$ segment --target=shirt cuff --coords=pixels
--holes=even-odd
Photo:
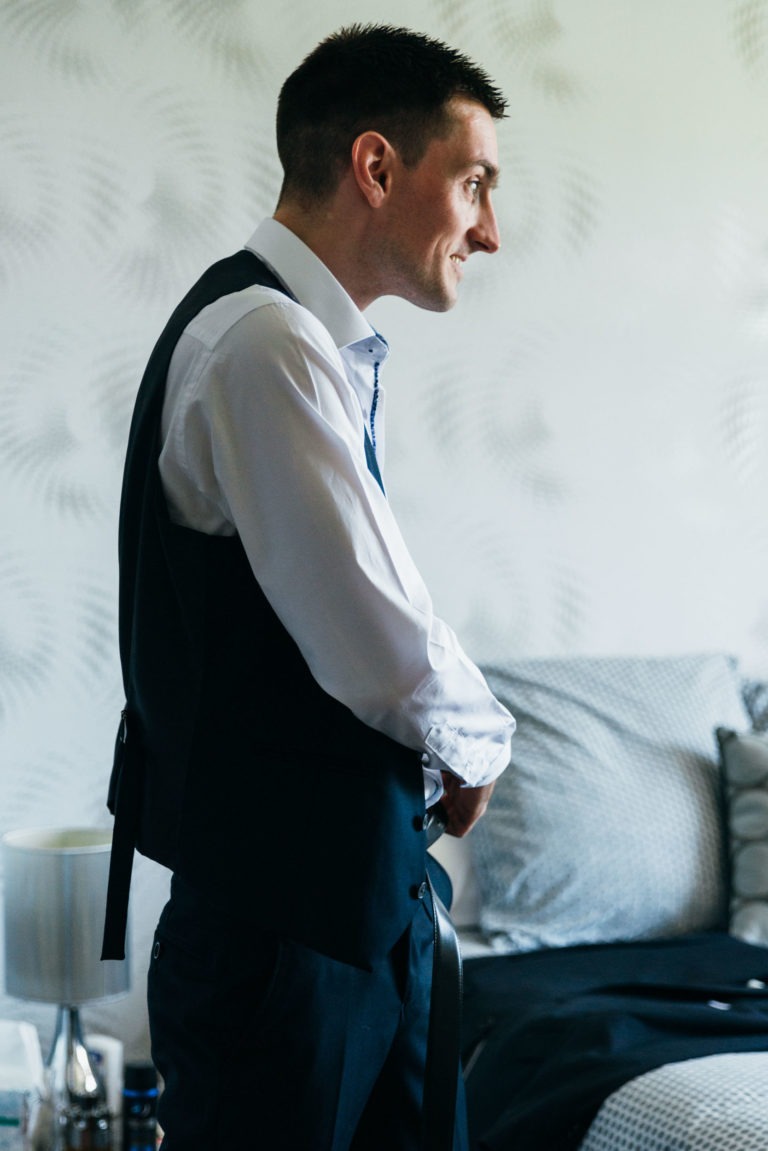
[[[427,734],[425,741],[426,750],[422,757],[422,765],[426,773],[446,770],[461,779],[466,787],[484,786],[496,780],[509,764],[511,755],[511,738],[515,728],[515,720],[510,716],[508,724],[492,738],[481,743],[476,735],[467,733],[448,724],[433,726]]]

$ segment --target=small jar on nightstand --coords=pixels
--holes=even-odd
[[[157,1143],[157,1123],[158,1077],[154,1065],[149,1062],[127,1062],[124,1069],[122,1137],[122,1151],[156,1151]]]

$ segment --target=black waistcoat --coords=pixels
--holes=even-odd
[[[177,308],[153,351],[138,393],[129,439],[120,514],[120,651],[127,702],[111,781],[109,805],[115,820],[104,958],[120,956],[133,848],[169,867],[222,907],[342,960],[366,966],[389,950],[413,916],[425,871],[423,782],[419,755],[359,721],[350,710],[323,691],[258,586],[238,537],[214,537],[171,523],[158,470],[161,416],[168,365],[181,332],[201,309],[219,297],[258,283],[286,291],[254,254],[243,251],[210,267]]]

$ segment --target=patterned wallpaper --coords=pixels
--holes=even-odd
[[[472,261],[458,308],[449,316],[425,315],[398,301],[380,301],[371,316],[395,346],[388,370],[387,490],[439,608],[479,659],[518,654],[733,650],[755,673],[768,673],[768,451],[768,0],[559,0],[395,0],[386,17],[451,40],[484,63],[510,96],[512,113],[499,130],[504,175],[496,198],[504,245],[498,257]],[[116,718],[122,701],[116,647],[116,520],[123,449],[133,397],[145,359],[170,309],[203,266],[240,246],[274,202],[280,178],[271,135],[275,98],[284,76],[323,35],[345,22],[381,18],[371,0],[290,0],[268,11],[254,0],[0,0],[0,484],[0,827],[100,823]],[[164,895],[166,875],[141,860],[133,895],[134,989],[126,1000],[85,1009],[87,1024],[121,1033],[133,1055],[145,1051],[143,981],[149,935]],[[2,1015],[32,1018],[48,1040],[53,1011],[1,997]]]

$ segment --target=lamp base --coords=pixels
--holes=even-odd
[[[103,1086],[94,1070],[84,1042],[78,1007],[69,1005],[59,1005],[54,1036],[45,1066],[54,1131],[54,1146],[57,1151],[75,1151],[111,1147],[111,1133]]]

